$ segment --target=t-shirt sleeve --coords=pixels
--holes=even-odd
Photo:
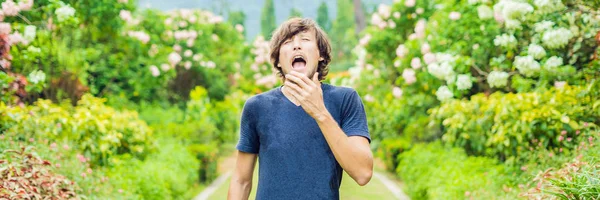
[[[352,90],[353,91],[345,96],[342,112],[341,129],[349,136],[360,136],[364,137],[369,140],[369,144],[371,141],[370,135],[369,133],[367,120],[365,112],[364,105],[360,97],[356,91]]]
[[[245,103],[243,107],[242,112],[240,123],[240,132],[239,139],[238,143],[236,147],[239,151],[256,154],[259,152],[259,147],[260,145],[257,131],[256,130],[256,105],[253,105],[253,98],[249,98]]]

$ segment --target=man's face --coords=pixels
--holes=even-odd
[[[284,76],[293,70],[304,74],[311,79],[317,70],[318,65],[320,57],[316,39],[316,34],[314,29],[310,29],[308,30],[297,34],[283,42],[280,48],[279,57],[279,64],[280,64],[284,74]]]

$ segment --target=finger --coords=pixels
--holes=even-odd
[[[309,88],[309,85],[308,85],[300,78],[295,74],[294,73],[290,73],[289,76],[286,76],[288,80],[289,80],[295,83],[302,88]]]
[[[285,84],[289,89],[293,90],[298,94],[304,97],[306,97],[308,96],[308,92],[307,91],[296,84],[292,82],[286,82]]]
[[[299,78],[307,84],[305,85],[312,86],[316,86],[312,83],[314,82],[308,77],[304,74],[299,72],[293,71],[292,71],[294,74],[295,75]]]

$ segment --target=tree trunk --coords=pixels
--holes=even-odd
[[[357,36],[366,26],[365,15],[362,8],[362,4],[361,0],[353,0],[354,9],[355,15],[356,30]]]

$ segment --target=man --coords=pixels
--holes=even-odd
[[[327,76],[331,49],[326,35],[311,19],[292,18],[281,25],[274,33],[270,44],[271,50],[270,55],[271,61],[284,82],[282,86],[247,99],[242,112],[239,141],[237,145],[238,153],[236,168],[232,176],[227,199],[248,199],[251,190],[253,173],[257,157],[259,158],[259,175],[256,199],[262,200],[301,199],[339,199],[339,190],[343,170],[347,172],[359,185],[363,186],[371,180],[373,166],[373,160],[370,148],[370,138],[363,104],[357,92],[353,88],[339,87],[319,83]]]

